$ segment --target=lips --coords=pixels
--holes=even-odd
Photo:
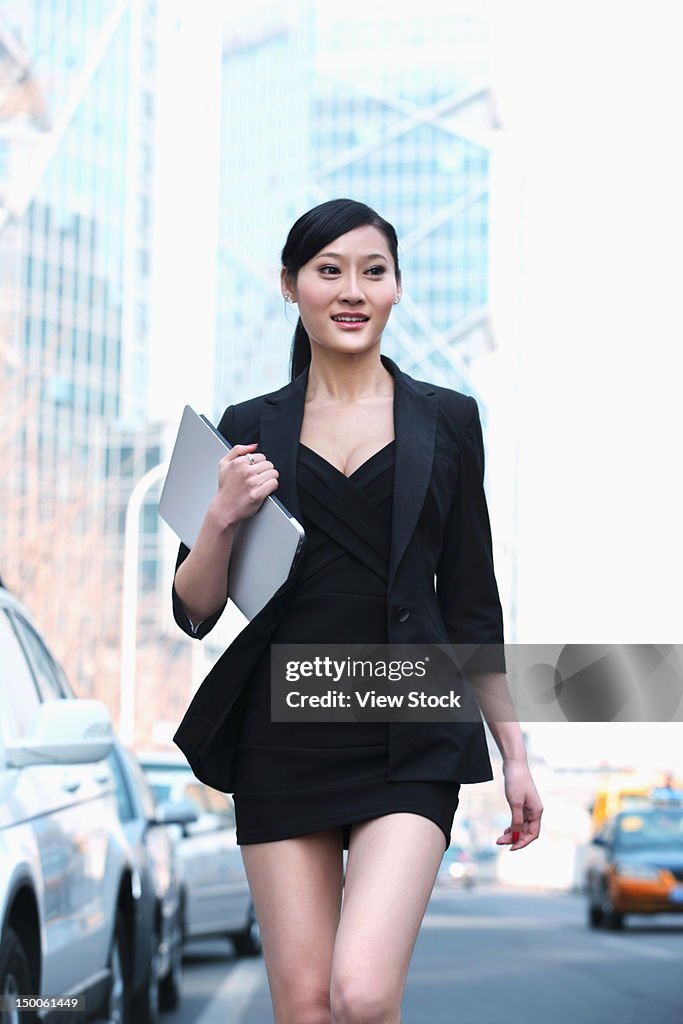
[[[362,314],[340,314],[332,316],[332,318],[335,322],[344,323],[363,323],[368,321],[370,318]]]

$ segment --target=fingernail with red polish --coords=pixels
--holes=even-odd
[[[513,831],[512,833],[512,837],[513,843],[515,843],[519,841],[520,836],[520,832],[518,831]]]

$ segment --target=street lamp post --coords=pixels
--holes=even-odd
[[[119,735],[124,745],[133,746],[135,737],[136,666],[137,652],[138,572],[140,537],[140,513],[147,494],[154,484],[164,477],[169,463],[159,463],[147,472],[135,485],[129,497],[126,508],[124,535],[124,555],[120,660],[120,690]]]

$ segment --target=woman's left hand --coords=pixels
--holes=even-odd
[[[503,768],[505,783],[505,795],[512,814],[512,823],[496,841],[498,845],[510,844],[511,851],[521,849],[539,837],[543,807],[529,770],[528,763],[524,761],[503,761]]]

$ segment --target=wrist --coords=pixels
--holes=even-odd
[[[502,769],[518,767],[528,768],[528,760],[526,752],[502,757]]]
[[[207,516],[214,527],[219,533],[227,535],[234,533],[239,521],[231,510],[225,508],[218,495],[210,502],[207,511]]]

